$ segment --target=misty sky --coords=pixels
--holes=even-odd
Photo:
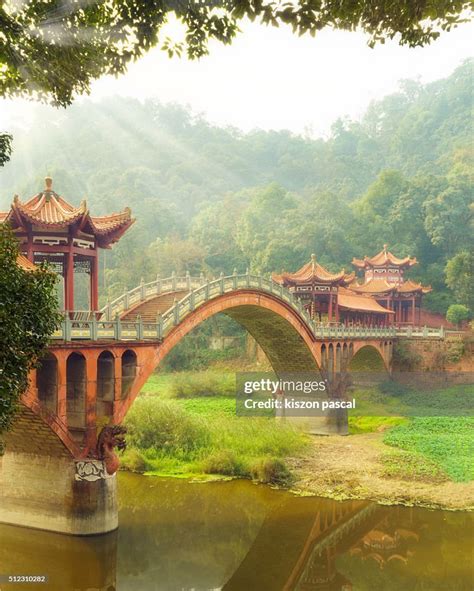
[[[472,55],[473,24],[465,24],[453,32],[442,35],[438,41],[425,48],[409,49],[392,42],[370,49],[363,34],[328,30],[321,31],[316,38],[294,36],[287,27],[276,29],[249,23],[241,27],[244,31],[231,46],[226,47],[216,42],[211,45],[211,55],[195,62],[177,58],[170,60],[164,52],[155,49],[130,67],[127,74],[117,79],[107,77],[93,83],[91,98],[95,100],[114,94],[139,98],[155,97],[164,102],[176,102],[189,105],[194,111],[202,113],[211,121],[220,125],[231,125],[246,130],[258,127],[264,129],[286,129],[318,136],[327,134],[334,120],[342,116],[359,117],[371,101],[395,91],[399,79],[410,78],[427,82],[448,76],[463,60]],[[0,102],[0,131],[18,123],[28,121],[32,106],[26,100],[4,101]]]

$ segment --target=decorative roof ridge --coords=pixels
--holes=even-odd
[[[29,272],[36,271],[38,268],[34,263],[30,261],[27,257],[20,253],[17,257],[16,262],[18,266],[24,270]]]
[[[129,207],[125,207],[123,211],[117,212],[113,212],[113,213],[100,216],[90,216],[92,220],[97,221],[106,221],[110,219],[121,218],[131,218],[131,210]]]
[[[293,273],[283,271],[280,273],[273,273],[272,277],[275,281],[280,282],[288,281],[289,282],[301,282],[305,283],[314,281],[318,281],[326,283],[331,282],[338,282],[343,281],[346,283],[353,281],[355,277],[355,273],[353,272],[347,274],[344,268],[337,273],[332,273],[325,268],[321,264],[317,262],[316,256],[312,253],[310,262],[307,263]]]
[[[396,257],[393,253],[388,250],[388,244],[384,244],[382,250],[372,257],[364,256],[363,259],[353,258],[351,263],[355,266],[361,268],[365,268],[368,266],[379,266],[388,264],[401,267],[402,266],[412,266],[418,263],[416,257],[407,256],[402,258]]]

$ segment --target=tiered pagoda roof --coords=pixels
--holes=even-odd
[[[344,286],[350,284],[355,278],[355,273],[346,274],[344,268],[338,273],[331,273],[316,261],[316,256],[312,253],[310,261],[294,273],[283,272],[280,274],[272,274],[272,278],[275,282],[286,285],[289,284],[295,285],[316,283],[323,284],[335,284]]]
[[[418,263],[416,259],[409,256],[403,258],[399,258],[389,251],[388,250],[388,245],[384,244],[382,251],[372,257],[368,257],[366,256],[362,259],[353,258],[352,263],[355,267],[362,269],[377,267],[389,266],[403,268],[410,267]]]
[[[70,226],[79,232],[95,236],[98,246],[102,248],[108,248],[121,237],[124,233],[135,221],[131,216],[130,208],[125,208],[123,212],[115,213],[105,216],[91,216],[85,200],[80,203],[79,207],[75,207],[60,196],[52,189],[52,180],[49,176],[45,178],[45,189],[23,203],[16,194],[9,212],[0,212],[0,222],[9,222],[14,229],[20,230],[25,229],[30,225],[42,230],[67,230]]]

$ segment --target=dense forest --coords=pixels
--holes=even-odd
[[[110,98],[97,103],[87,100],[60,111],[38,105],[32,127],[13,129],[15,153],[0,173],[0,207],[6,210],[15,192],[24,200],[40,190],[46,172],[54,177],[54,188],[74,204],[85,198],[93,213],[99,214],[131,207],[137,223],[106,258],[102,283],[111,298],[157,274],[167,276],[171,271],[214,274],[247,268],[264,273],[299,268],[314,251],[320,261],[331,269],[349,268],[352,257],[376,254],[386,242],[395,254],[416,256],[420,263],[410,275],[435,289],[426,299],[426,306],[443,314],[451,303],[462,303],[473,309],[472,292],[473,255],[472,250],[472,60],[459,66],[450,77],[426,85],[413,81],[401,81],[398,92],[371,104],[360,121],[336,120],[327,139],[313,139],[282,131],[254,131],[246,134],[234,128],[218,128],[184,107],[123,98]]]

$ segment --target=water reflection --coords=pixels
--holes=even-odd
[[[0,524],[0,575],[48,575],[48,583],[30,585],[18,584],[10,585],[0,582],[0,590],[9,589],[15,590],[58,591],[87,590],[116,591],[117,532],[95,537],[74,537]]]
[[[56,591],[169,591],[188,590],[202,591],[222,589],[226,591],[348,591],[471,590],[473,586],[471,565],[472,551],[473,515],[395,507],[383,507],[370,503],[355,501],[340,503],[322,499],[293,497],[287,493],[240,481],[209,484],[192,484],[183,481],[158,479],[120,473],[120,530],[110,535],[90,538],[76,538],[8,526],[0,526],[0,573],[48,573],[49,584],[28,587],[0,585],[1,589],[40,589]]]

